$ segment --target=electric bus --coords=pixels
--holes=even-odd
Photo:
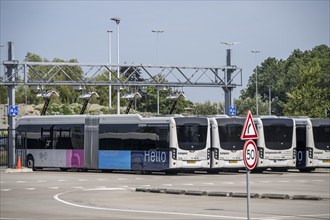
[[[257,141],[257,145],[259,156],[257,165],[257,169],[261,170],[265,170],[268,168],[279,171],[284,171],[290,168],[295,168],[296,164],[295,155],[296,157],[296,136],[295,121],[291,118],[286,117],[266,116],[262,116],[254,118],[255,123],[259,137]]]
[[[297,142],[296,159],[296,167],[302,172],[308,172],[312,171],[316,168],[320,168],[324,167],[326,168],[330,168],[330,119],[321,119],[299,118],[294,118],[296,125],[296,138]]]
[[[211,119],[212,139],[212,150],[211,169],[226,170],[236,170],[243,169],[245,166],[243,160],[243,147],[245,141],[240,139],[241,133],[245,122],[245,118],[239,117],[230,117],[222,116],[220,117],[216,117]]]
[[[17,130],[22,138],[26,143],[26,150],[27,166],[33,168],[56,167],[63,169],[75,168],[88,169],[115,170],[125,170],[142,172],[155,171],[176,171],[188,169],[196,170],[210,167],[210,123],[207,117],[144,117],[140,115],[105,115],[85,116],[80,116],[32,116],[22,117],[17,123]]]

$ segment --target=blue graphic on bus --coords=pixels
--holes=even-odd
[[[102,169],[122,169],[129,170],[131,167],[131,151],[105,150],[100,150],[99,153],[99,168]]]
[[[131,160],[132,164],[131,165],[131,169],[134,170],[152,170],[156,171],[157,170],[164,170],[169,168],[169,152],[167,151],[158,151],[152,150],[150,151],[132,151]]]

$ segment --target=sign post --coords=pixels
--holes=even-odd
[[[246,141],[244,145],[243,152],[243,158],[246,169],[246,179],[247,201],[247,219],[250,220],[250,183],[249,185],[250,179],[250,171],[254,169],[256,167],[258,158],[258,152],[257,147],[255,143],[252,139],[258,139],[258,136],[251,112],[249,111],[246,118],[243,128],[241,136],[241,139]]]

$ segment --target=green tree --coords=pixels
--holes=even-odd
[[[211,115],[224,114],[224,107],[222,103],[212,103],[209,101],[202,103],[195,103],[192,112],[195,115]]]
[[[269,85],[271,88],[272,114],[279,115],[298,114],[299,110],[294,111],[293,109],[297,103],[296,99],[302,100],[302,98],[307,101],[309,96],[313,97],[319,103],[325,103],[323,107],[323,113],[327,107],[327,102],[329,102],[329,96],[327,90],[328,86],[330,83],[330,48],[325,45],[321,45],[314,48],[310,51],[306,51],[294,50],[287,60],[277,60],[274,58],[268,58],[262,62],[260,67],[257,67],[258,73],[258,93],[261,100],[265,103],[269,101]],[[251,75],[246,89],[242,90],[240,99],[244,100],[250,97],[252,100],[255,96],[256,78],[256,68],[253,74]],[[304,115],[315,115],[312,108],[304,108],[310,112],[304,112]],[[315,88],[322,88],[323,94]],[[306,74],[308,73],[314,77],[307,77]],[[310,94],[318,94],[317,96],[313,96]]]
[[[256,113],[256,101],[255,97],[251,98],[252,97],[248,97],[244,99],[242,99],[242,98],[234,100],[234,105],[237,106],[237,115],[245,116],[249,110],[255,115]],[[269,115],[269,112],[268,101],[263,102],[260,96],[259,95],[258,102],[258,111],[259,115]]]
[[[321,66],[316,59],[311,62],[309,64],[308,62],[305,68],[303,68],[300,74],[301,76],[300,82],[288,92],[287,91],[288,101],[284,105],[284,110],[286,115],[302,116],[307,116],[311,117],[318,118],[326,117],[325,113],[330,107],[330,89],[329,84],[323,84],[329,73],[321,72]]]
[[[7,102],[7,87],[3,85],[0,85],[0,104],[6,104]],[[2,80],[2,77],[0,77],[0,80]]]

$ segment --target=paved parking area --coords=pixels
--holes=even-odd
[[[204,174],[190,174],[166,175],[162,174],[140,175],[121,173],[75,172],[39,171],[31,173],[5,173],[2,169],[0,183],[1,201],[0,219],[146,219],[246,219],[246,198],[177,195],[162,193],[150,193],[136,192],[135,188],[162,189],[173,189],[205,191],[245,192],[246,182],[244,173],[221,173],[216,175]],[[326,198],[318,201],[308,200],[251,199],[251,215],[253,219],[330,219],[329,185],[330,177],[328,170],[323,172],[302,173],[295,172],[281,173],[252,174],[250,178],[251,182],[251,193],[283,193],[291,195],[317,195]]]

